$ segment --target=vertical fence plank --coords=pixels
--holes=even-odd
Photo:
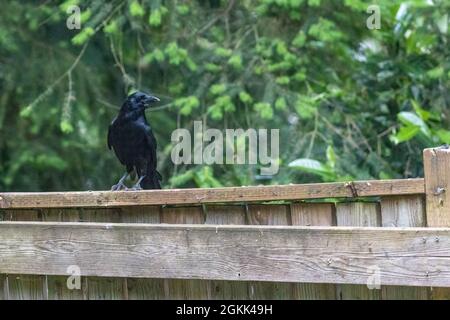
[[[340,203],[336,204],[336,217],[338,226],[352,226],[373,227],[380,226],[380,214],[379,205],[376,203],[353,202],[351,203]],[[337,285],[337,295],[339,299],[348,300],[376,300],[380,299],[380,290],[372,289],[374,290],[369,289],[366,285],[346,285]],[[371,275],[368,271],[368,277]]]
[[[440,147],[442,148],[425,149],[423,154],[426,198],[426,219],[428,227],[450,227],[450,149],[447,147]],[[450,288],[432,288],[431,295],[432,299],[442,300],[443,299],[450,299]]]
[[[292,225],[307,226],[332,226],[334,223],[334,204],[328,203],[294,203],[290,206]],[[335,285],[329,284],[311,284],[306,283],[302,284],[294,284],[294,296],[296,299],[309,300],[331,300],[336,298],[336,289]]]
[[[426,149],[424,152],[424,166],[427,212],[427,223],[429,227],[450,227],[450,149],[440,148],[433,149]]]
[[[414,196],[401,196],[383,197],[381,200],[381,219],[383,227],[426,227],[425,218],[425,208],[423,196]]]
[[[180,300],[181,299],[207,299],[210,297],[211,285],[211,281],[199,280],[166,279],[164,282],[165,297],[168,299]],[[166,207],[162,209],[162,223],[179,224],[203,224],[205,221],[205,215],[202,206],[196,206],[194,207]]]
[[[127,278],[126,282],[128,294],[128,299],[133,300],[145,300],[164,299],[164,279],[149,279]],[[121,208],[121,221],[125,223],[160,223],[161,207],[157,206],[135,206],[131,207],[127,207]]]
[[[79,222],[80,220],[80,213],[79,209],[73,208],[65,208],[63,209],[49,209],[41,210],[42,218],[43,221],[52,222]]]
[[[0,275],[0,300],[6,300],[8,299],[7,294],[7,279],[5,275],[1,274]]]
[[[126,289],[128,289],[123,286],[126,284],[123,280],[118,278],[100,277],[88,277],[87,282],[87,291],[89,300],[122,300],[127,298],[126,293]]]
[[[283,225],[287,226],[292,224],[289,209],[287,205],[260,205],[257,204],[253,205],[248,205],[247,220],[251,225]],[[290,283],[255,282],[249,282],[249,298],[257,300],[266,299],[292,299],[294,292],[294,284]]]
[[[205,222],[206,224],[231,225],[246,225],[246,211],[244,205],[205,205],[206,214],[206,218]]]
[[[92,300],[99,300],[128,299],[128,291],[126,279],[103,277],[99,278],[95,277],[88,277],[86,281],[82,284],[87,286],[87,299]],[[106,222],[117,223],[121,222],[121,212],[120,208],[98,209],[94,208],[92,209],[84,209],[80,210],[80,220],[86,222]]]
[[[205,224],[229,225],[227,224],[236,225],[246,225],[245,211],[246,213],[245,206],[241,205],[205,205],[206,217]],[[211,283],[211,299],[231,300],[248,299],[248,282],[238,281],[215,281],[214,279]]]
[[[67,285],[68,276],[47,276],[48,286],[48,294],[49,300],[83,300],[85,296],[85,292],[82,290],[85,290],[85,281],[82,281],[84,279],[81,279],[81,288],[79,289],[69,289]]]
[[[147,279],[127,278],[128,292],[128,296],[129,300],[156,300],[165,299],[164,290],[164,279]]]
[[[425,206],[423,196],[405,196],[383,197],[381,200],[381,218],[383,227],[425,227]],[[429,293],[429,288],[421,287],[384,286],[382,286],[381,297],[386,300],[405,300],[428,299]]]
[[[250,225],[291,225],[291,220],[289,211],[287,205],[283,205],[261,204],[255,204],[251,205],[248,205],[248,220]]]
[[[46,277],[39,275],[7,275],[7,295],[10,300],[43,300],[48,298],[47,289]],[[5,210],[5,214],[4,219],[10,221],[42,221],[42,214],[37,210]]]
[[[49,300],[83,300],[83,282],[81,281],[81,289],[69,289],[67,284],[70,274],[66,276],[46,276],[48,295]],[[77,222],[80,220],[79,211],[76,209],[45,209],[41,211],[43,221],[52,222],[56,222],[73,221]]]
[[[191,207],[166,207],[162,209],[162,218],[161,223],[177,224],[205,224],[205,215],[201,206],[193,206]]]
[[[47,286],[44,284],[45,278],[44,276],[26,275],[8,275],[8,279],[9,291],[8,295],[10,300],[42,300],[47,298],[44,289]]]
[[[125,207],[121,208],[121,221],[125,223],[155,223],[157,224],[161,222],[160,216],[161,214],[161,207],[157,206],[134,206],[130,207]]]

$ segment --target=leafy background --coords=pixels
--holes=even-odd
[[[151,91],[162,99],[161,106],[147,113],[159,143],[159,166],[166,188],[298,183],[321,181],[414,177],[422,175],[422,148],[450,143],[450,116],[449,1],[345,0],[328,1],[318,0],[196,0],[102,0],[70,1],[3,1],[0,22],[0,191],[34,191],[108,189],[122,174],[123,169],[107,147],[105,139],[108,126],[126,95],[133,90]],[[192,129],[194,120],[203,120],[207,126],[217,128],[280,128],[280,172],[272,177],[259,177],[258,166],[232,165],[224,166],[174,165],[170,160],[172,130],[182,127]],[[70,30],[66,27],[67,7],[78,3],[82,13],[82,30]],[[366,26],[369,4],[378,4],[381,10],[381,30],[369,30]]]

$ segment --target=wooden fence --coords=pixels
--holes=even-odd
[[[424,150],[425,179],[414,179],[315,184],[207,189],[190,189],[124,192],[0,193],[0,299],[445,299],[450,298],[450,194],[447,190],[450,184],[450,150],[438,148]],[[74,267],[81,273],[81,288],[71,290],[66,285]],[[381,284],[380,289],[371,289],[366,284]]]

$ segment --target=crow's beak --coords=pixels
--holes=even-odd
[[[151,103],[155,102],[159,102],[161,100],[158,97],[149,95],[149,96],[146,97],[145,102],[145,107],[150,107]]]

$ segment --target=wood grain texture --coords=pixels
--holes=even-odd
[[[134,207],[127,207],[121,208],[121,221],[127,223],[160,223],[161,219],[161,206],[136,206]]]
[[[336,218],[338,226],[349,226],[372,227],[380,226],[380,209],[377,203],[354,202],[352,203],[338,203],[336,206]],[[369,270],[375,266],[380,267],[375,261],[374,263],[366,265],[365,274],[366,272],[366,280],[363,285],[341,285],[337,286],[337,295],[339,299],[346,300],[376,300],[380,299],[380,290],[372,289],[368,289],[367,282],[372,274]]]
[[[138,279],[134,278],[127,278],[126,282],[128,294],[128,299],[133,300],[144,300],[165,299],[164,286],[164,280],[160,279],[152,279],[142,278]],[[127,207],[121,208],[121,222],[128,223],[160,223],[161,219],[161,207],[157,206],[137,206],[135,207]]]
[[[380,267],[381,285],[450,286],[450,228],[383,228],[329,227],[241,226],[119,224],[86,223],[0,222],[0,273],[5,273],[65,275],[67,266],[75,264],[80,266],[82,276],[131,277],[233,280],[321,283],[343,283],[366,284],[368,275],[367,268],[374,265]],[[203,293],[207,290],[193,290]]]
[[[46,277],[41,274],[39,275],[21,275],[14,272],[9,272],[12,274],[7,274],[5,279],[4,286],[5,297],[11,300],[28,300],[32,299],[37,300],[48,300],[48,294]],[[4,210],[4,221],[42,221],[42,212],[37,210]],[[2,261],[0,256],[0,263]]]
[[[270,225],[287,226],[292,224],[288,205],[272,204],[267,204],[255,205],[247,205],[247,222],[251,225]],[[294,290],[294,284],[290,283],[260,282],[249,282],[248,286],[249,299],[260,300],[269,299],[292,299]]]
[[[290,205],[292,225],[305,226],[331,226],[335,224],[334,220],[335,212],[335,208],[333,203],[294,203]]]
[[[44,291],[46,285],[44,284],[45,278],[44,276],[28,275],[19,275],[9,274],[8,277],[9,292],[8,295],[9,300],[46,300],[48,297]]]
[[[430,299],[435,300],[450,300],[450,288],[434,287],[433,288],[432,286],[431,291]]]
[[[164,294],[167,299],[172,299],[176,300],[183,299],[208,299],[211,294],[211,288],[212,286],[211,281],[199,280],[182,280],[166,279],[164,282]],[[161,222],[167,224],[203,224],[205,221],[205,213],[202,206],[195,206],[193,207],[166,207],[162,209],[162,215]]]
[[[105,277],[101,274],[99,274],[100,277],[89,277],[81,282],[87,287],[83,288],[87,293],[83,298],[90,300],[119,300],[128,298],[128,291],[127,278],[123,279],[110,277]],[[80,208],[80,221],[87,222],[96,222],[119,223],[122,219],[120,208]],[[104,263],[100,258],[92,262],[97,264]],[[82,268],[79,264],[75,263],[73,264]]]
[[[45,276],[45,283],[47,287],[48,297],[49,300],[80,300],[87,299],[86,287],[86,281],[80,280],[81,288],[79,289],[69,289],[67,284],[70,274],[68,273],[64,276]],[[81,221],[80,216],[80,210],[72,208],[66,209],[57,208],[55,209],[42,209],[41,211],[42,221],[51,222],[77,222]]]
[[[377,203],[359,202],[354,202],[350,203],[340,203],[336,204],[336,213],[337,225],[340,226],[379,227],[381,223],[381,218],[379,205]]]
[[[426,149],[424,152],[424,164],[425,182],[426,194],[427,216],[427,223],[429,227],[446,227],[450,226],[450,149],[436,148],[432,149]]]
[[[87,299],[86,286],[86,279],[82,279],[81,284],[81,289],[69,289],[67,285],[68,275],[64,276],[47,276],[48,290],[48,296],[49,300],[82,300]]]
[[[247,220],[249,225],[275,225],[286,226],[291,225],[291,222],[288,205],[276,204],[259,204],[255,205],[248,205]]]
[[[426,219],[428,227],[450,227],[450,149],[446,148],[434,148],[432,149],[425,149],[423,154],[424,162],[425,187],[426,195]],[[432,299],[443,300],[450,298],[450,289],[446,288],[432,288]]]
[[[292,225],[305,226],[333,226],[335,219],[335,208],[333,203],[294,203],[290,205]],[[336,286],[332,284],[320,284],[303,283],[294,285],[294,298],[304,300],[334,300],[336,297]]]
[[[231,225],[246,225],[246,209],[245,205],[206,205],[206,218],[205,223],[208,224]]]
[[[128,292],[128,300],[148,300],[167,299],[170,298],[165,296],[164,285],[165,280],[161,279],[136,278],[127,278]]]
[[[227,225],[246,225],[246,207],[243,205],[205,205],[206,217],[205,224]],[[218,299],[223,300],[234,300],[247,299],[249,298],[248,283],[240,281],[223,281],[213,280],[209,283],[211,287],[210,292],[210,298],[216,300]]]
[[[87,290],[88,294],[87,299],[90,300],[128,300],[128,293],[127,288],[123,287],[128,283],[124,279],[96,277],[89,277],[87,280]]]
[[[172,224],[203,224],[205,221],[205,214],[201,206],[196,206],[192,207],[166,207],[162,209],[162,216],[161,223]]]
[[[317,199],[334,197],[339,198],[344,198],[391,195],[425,194],[424,179],[404,179],[402,180],[383,180],[363,181],[348,183],[329,183],[293,185],[239,187],[192,189],[149,190],[141,191],[121,191],[117,192],[107,191],[72,192],[22,193],[0,193],[0,208],[52,208],[75,207],[79,208],[94,207],[119,207],[143,205],[173,205],[242,202],[256,202],[261,201]]]
[[[8,298],[8,286],[7,279],[6,275],[0,274],[0,300],[7,300]]]
[[[395,196],[391,197],[383,197],[381,200],[381,219],[383,227],[425,227],[425,201],[423,196]],[[383,286],[381,289],[381,297],[385,300],[419,300],[427,299],[430,294],[430,289],[423,287],[410,287],[388,286]]]
[[[383,227],[426,227],[425,216],[425,200],[423,196],[392,196],[390,197],[383,197],[381,200],[381,219]]]
[[[48,222],[52,221],[59,222],[57,221],[64,222],[77,222],[81,221],[80,212],[80,210],[76,208],[48,208],[50,209],[45,209],[41,210],[42,218],[43,221],[48,221]]]

